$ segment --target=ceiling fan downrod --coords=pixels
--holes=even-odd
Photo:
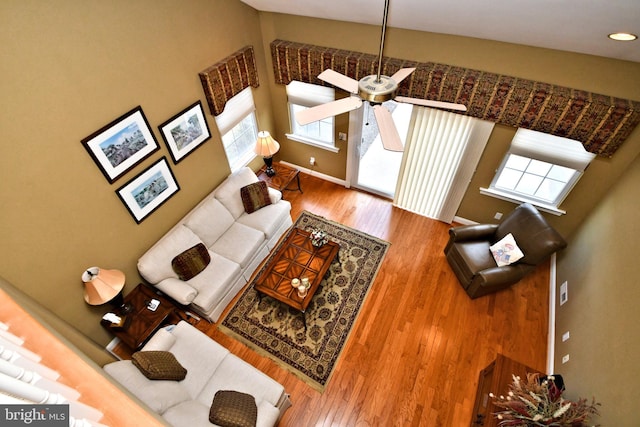
[[[378,64],[376,83],[380,82],[381,71],[384,47],[386,31],[387,22],[389,5],[389,0],[385,0],[385,4],[382,24],[381,37],[379,53]]]
[[[385,7],[382,26],[380,49],[378,59],[378,65],[377,74],[366,76],[359,80],[358,85],[358,96],[363,100],[379,104],[394,98],[398,85],[393,79],[382,74],[382,65],[384,45],[389,4],[389,0],[385,0]]]

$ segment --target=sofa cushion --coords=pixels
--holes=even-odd
[[[187,371],[178,361],[173,354],[167,351],[139,351],[132,354],[132,360],[134,366],[139,369],[142,374],[149,379],[154,380],[170,380],[181,381],[186,377]]]
[[[236,222],[232,225],[211,248],[211,251],[237,263],[244,269],[253,258],[259,250],[261,246],[265,241],[265,236],[263,232]]]
[[[180,321],[170,333],[175,337],[176,343],[171,347],[171,351],[177,359],[187,370],[187,376],[180,383],[187,391],[193,400],[200,395],[205,385],[209,383],[212,376],[220,364],[229,354],[229,350],[224,347],[193,326],[184,321]],[[208,401],[202,403],[208,412],[213,394],[212,392]],[[206,420],[206,414],[202,415]]]
[[[207,249],[203,243],[198,243],[198,244],[190,248],[173,258],[171,264],[174,271],[178,276],[178,278],[184,281],[187,281],[194,277],[206,268],[211,259]]]
[[[189,229],[183,225],[179,225],[170,231],[144,254],[140,258],[137,265],[139,271],[144,278],[151,283],[155,284],[166,278],[172,277],[177,278],[176,273],[172,270],[171,262],[174,257],[185,250],[192,247],[202,241]]]
[[[228,210],[214,197],[209,197],[191,212],[183,223],[198,236],[204,243],[207,247],[211,247],[218,239],[234,222],[234,218]]]
[[[509,265],[521,259],[524,255],[518,246],[512,234],[508,233],[504,238],[489,247],[490,250],[498,266],[502,266]]]
[[[254,397],[248,394],[230,390],[221,390],[216,392],[211,405],[209,416],[209,421],[222,427],[255,427],[257,416],[257,407]]]
[[[210,407],[197,401],[191,400],[189,401],[185,401],[168,409],[163,415],[163,417],[170,425],[178,427],[186,426],[191,427],[214,427],[208,419],[208,414]]]
[[[284,392],[284,387],[272,378],[258,370],[248,363],[240,358],[231,354],[221,361],[211,379],[203,389],[197,399],[204,404],[210,404],[213,395],[220,390],[233,390],[250,394],[254,397],[257,403],[264,401],[275,407]]]
[[[258,181],[257,177],[250,168],[244,167],[228,177],[225,181],[218,186],[214,193],[215,198],[219,200],[232,215],[236,220],[245,212],[240,193],[240,189],[245,186]]]
[[[243,187],[240,190],[241,198],[245,212],[249,214],[271,204],[268,188],[264,181],[259,181]]]
[[[250,214],[244,213],[241,217],[237,219],[237,222],[258,230],[263,232],[268,240],[278,231],[281,225],[288,217],[290,221],[290,212],[291,206],[288,201],[282,201],[276,204],[272,204]]]
[[[131,360],[123,360],[104,365],[103,369],[112,377],[148,406],[156,413],[163,414],[169,409],[185,401],[191,401],[192,397],[183,386],[182,382],[157,380],[152,381],[146,378],[133,364]]]
[[[192,302],[202,310],[208,313],[218,302],[222,300],[234,283],[241,274],[240,265],[218,254],[212,253],[211,262],[203,272],[189,280],[188,283],[199,292]]]

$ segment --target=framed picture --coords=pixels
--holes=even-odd
[[[211,137],[209,129],[206,121],[204,115],[201,102],[197,101],[158,127],[169,149],[172,158],[175,164],[192,152]]]
[[[116,192],[135,220],[138,224],[151,213],[159,207],[180,189],[178,184],[172,172],[169,167],[166,157],[163,157],[147,169],[118,189]]]
[[[91,156],[97,164],[109,182],[112,183],[131,169],[137,164],[152,153],[160,148],[151,130],[147,120],[140,106],[138,106],[105,126],[81,141]]]

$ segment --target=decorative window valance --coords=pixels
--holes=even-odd
[[[613,97],[565,87],[471,69],[429,62],[424,63],[392,58],[383,58],[382,73],[390,76],[402,67],[416,67],[416,71],[404,80],[397,91],[399,95],[425,99],[445,101],[464,104],[468,107],[467,115],[519,128],[526,128],[581,141],[587,151],[610,158],[640,121],[640,102]],[[287,84],[294,80],[317,84],[328,85],[315,77],[325,69],[329,68],[358,80],[377,71],[377,56],[363,53],[280,40],[275,40],[270,44],[276,83]]]
[[[253,47],[247,46],[236,52],[219,62],[211,66],[199,73],[199,75],[208,104],[212,115],[218,115],[223,111],[227,101],[240,92],[248,86],[259,87],[258,73],[256,68]]]

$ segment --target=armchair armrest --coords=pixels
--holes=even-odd
[[[524,277],[525,271],[520,265],[515,264],[505,266],[486,269],[481,271],[477,274],[484,285],[491,286],[510,285],[515,283]]]
[[[525,264],[519,264],[515,264],[499,267],[494,267],[480,271],[476,275],[469,286],[466,290],[469,295],[474,298],[498,291],[506,288],[516,283],[535,267]]]
[[[176,278],[166,278],[154,285],[156,287],[175,301],[183,305],[189,305],[198,294],[197,290],[190,286],[188,283]]]
[[[472,225],[461,226],[450,228],[449,232],[451,241],[464,241],[486,239],[492,236],[496,231],[499,225],[495,224],[474,224]]]

